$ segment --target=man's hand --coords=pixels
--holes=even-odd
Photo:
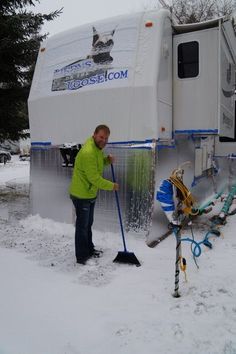
[[[113,164],[115,161],[114,155],[113,157],[110,153],[107,157],[108,160],[110,164]]]
[[[113,187],[113,191],[118,191],[119,189],[119,185],[116,183],[114,183]]]

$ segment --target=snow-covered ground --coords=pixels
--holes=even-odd
[[[173,298],[175,263],[175,240],[172,235],[153,249],[148,248],[141,237],[133,234],[127,238],[128,249],[134,253],[141,263],[141,267],[123,264],[113,263],[113,259],[122,248],[121,238],[118,229],[117,234],[94,232],[94,239],[97,248],[103,249],[103,256],[99,259],[91,259],[86,266],[76,264],[74,256],[74,229],[72,225],[64,224],[41,218],[37,215],[28,215],[28,200],[26,184],[29,180],[29,162],[20,162],[15,155],[12,161],[5,166],[0,164],[1,205],[0,212],[0,354],[157,354],[236,354],[236,240],[235,236],[236,216],[229,216],[220,236],[211,238],[213,249],[202,247],[202,254],[197,260],[199,268],[194,264],[189,243],[183,242],[183,255],[187,261],[187,283],[182,271],[180,275],[180,298]],[[193,226],[195,238],[200,241],[207,231],[206,217],[202,217],[201,224]],[[21,193],[15,193],[18,189]]]

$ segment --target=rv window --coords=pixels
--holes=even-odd
[[[190,78],[198,76],[199,72],[199,43],[195,41],[191,42],[188,42],[179,44],[178,47],[178,77],[182,79],[186,78]]]

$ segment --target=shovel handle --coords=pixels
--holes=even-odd
[[[126,244],[125,239],[123,226],[121,214],[120,205],[119,201],[118,192],[115,190],[116,203],[117,205],[119,219],[121,231],[123,243],[125,253],[126,252],[127,252]],[[114,170],[113,164],[111,162],[111,165],[112,179],[115,184],[116,182]]]

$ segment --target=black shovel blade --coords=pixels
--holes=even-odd
[[[114,262],[121,263],[132,264],[137,266],[141,266],[141,264],[133,252],[121,251],[119,251],[116,257],[113,261]]]

